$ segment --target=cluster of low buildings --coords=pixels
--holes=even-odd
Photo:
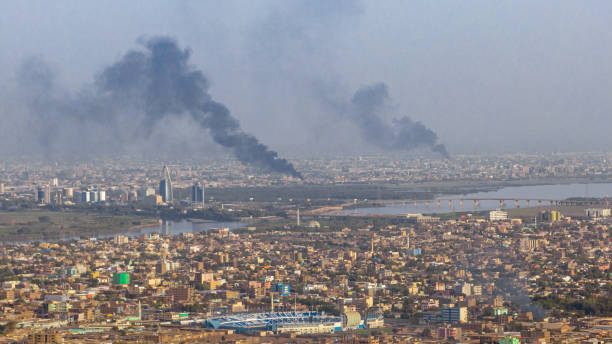
[[[0,323],[3,329],[0,342],[26,341],[39,344],[44,336],[78,344],[103,340],[119,344],[134,339],[154,343],[200,340],[239,342],[287,342],[326,342],[430,342],[495,343],[516,339],[523,343],[587,343],[612,337],[609,309],[589,306],[592,299],[604,304],[611,296],[610,223],[605,220],[574,219],[530,225],[500,218],[490,220],[476,217],[435,222],[412,222],[390,223],[344,222],[319,217],[317,228],[284,224],[274,229],[259,230],[256,226],[231,231],[224,228],[165,237],[156,233],[132,237],[120,235],[113,238],[2,245],[0,259]]]
[[[485,215],[435,216],[412,214],[401,216],[348,216],[341,212],[314,212],[307,198],[302,221],[294,203],[279,201],[260,205],[272,216],[257,216],[258,202],[245,202],[253,211],[243,229],[220,228],[172,236],[158,233],[48,242],[1,243],[0,248],[0,343],[178,343],[183,342],[282,343],[606,343],[612,336],[612,252],[610,207],[585,206],[575,215],[562,214],[561,207],[540,208],[532,215],[514,216],[509,209],[494,210]],[[166,206],[152,210],[166,209],[188,198],[190,206],[203,208],[207,201],[205,187],[279,186],[303,182],[264,174],[253,177],[251,169],[235,162],[197,166],[169,165],[160,176],[160,163],[137,163],[120,159],[114,162],[98,162],[73,166],[11,163],[0,166],[0,191],[5,211],[15,211],[22,199],[63,206],[71,202],[127,204],[126,209],[139,202]],[[375,182],[402,182],[479,181],[597,176],[603,179],[612,177],[611,160],[597,155],[562,155],[546,156],[465,157],[451,160],[427,159],[398,160],[383,156],[345,157],[296,161],[297,170],[305,170],[308,182],[321,184]],[[342,209],[321,201],[322,207]],[[178,196],[179,188],[189,193]]]

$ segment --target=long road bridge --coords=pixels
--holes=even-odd
[[[422,204],[428,207],[432,204],[435,204],[440,209],[442,204],[447,203],[449,209],[453,209],[453,204],[458,204],[459,208],[462,209],[465,202],[473,202],[474,208],[478,208],[481,201],[495,201],[499,203],[499,208],[503,208],[507,204],[512,204],[515,208],[519,208],[522,203],[527,207],[529,207],[533,204],[539,206],[584,206],[605,204],[606,206],[609,204],[608,199],[602,200],[596,199],[574,200],[560,200],[541,198],[437,198],[432,200],[375,200],[370,202],[390,204],[393,206],[396,204],[401,204],[405,207],[409,204],[414,204],[415,208]]]

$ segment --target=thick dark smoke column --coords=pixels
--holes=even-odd
[[[119,61],[103,70],[97,77],[92,87],[85,88],[75,95],[60,91],[54,84],[53,74],[39,58],[26,61],[17,77],[32,117],[34,135],[46,156],[56,156],[60,153],[79,155],[103,152],[119,152],[126,146],[147,141],[161,125],[164,131],[168,121],[188,114],[202,128],[207,128],[214,142],[231,150],[239,161],[268,171],[281,173],[301,178],[301,176],[287,160],[281,158],[253,136],[242,131],[238,120],[231,116],[230,111],[222,104],[213,100],[208,92],[209,82],[202,72],[189,64],[190,51],[179,47],[174,39],[166,37],[157,37],[141,42],[143,49],[129,51]]]
[[[359,128],[364,139],[368,142],[376,146],[387,149],[400,150],[409,150],[420,147],[429,147],[431,150],[440,154],[448,159],[449,155],[444,144],[437,143],[438,138],[435,132],[427,128],[420,122],[411,120],[410,118],[405,116],[401,118],[393,120],[391,124],[385,123],[380,114],[383,110],[388,100],[388,90],[386,85],[382,83],[361,88],[354,95],[351,100],[349,115]]]
[[[504,277],[496,282],[497,291],[503,291],[512,303],[518,306],[522,312],[531,312],[535,319],[541,319],[549,313],[543,307],[536,303],[533,303],[530,297],[527,293],[525,289],[512,278]]]
[[[175,40],[165,37],[156,37],[144,42],[145,51],[130,51],[118,62],[104,70],[97,80],[99,90],[114,99],[123,99],[129,102],[134,102],[145,107],[146,120],[144,124],[149,130],[156,121],[168,116],[177,116],[187,113],[204,128],[208,129],[215,142],[230,149],[242,163],[253,165],[264,169],[297,177],[302,177],[287,160],[278,157],[277,153],[270,150],[253,136],[245,133],[241,129],[238,120],[231,116],[230,111],[222,104],[213,100],[208,92],[209,82],[201,71],[194,68],[189,64],[190,50],[180,49]]]

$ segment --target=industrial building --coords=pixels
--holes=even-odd
[[[105,202],[106,200],[106,192],[102,190],[99,190],[95,188],[84,191],[80,193],[81,197],[80,196],[80,201],[84,203],[96,203]]]
[[[50,204],[51,200],[51,189],[50,185],[47,185],[43,187],[38,186],[36,193],[36,199],[39,203],[46,204]]]

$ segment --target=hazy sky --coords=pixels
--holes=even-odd
[[[45,61],[64,92],[80,93],[107,66],[121,58],[127,51],[138,47],[138,38],[167,35],[175,38],[181,46],[191,48],[191,62],[205,73],[210,83],[209,93],[228,107],[246,130],[283,155],[307,152],[350,151],[369,145],[358,137],[356,125],[336,110],[336,104],[349,101],[358,88],[382,82],[387,85],[391,104],[384,113],[386,120],[406,115],[435,131],[451,153],[534,151],[609,151],[612,144],[612,36],[612,1],[390,1],[143,1],[6,1],[0,3],[0,81],[0,116],[4,124],[0,130],[5,148],[30,125],[25,121],[18,125],[21,105],[15,96],[16,75],[25,61],[33,56]],[[188,123],[174,123],[172,129],[194,132]]]

